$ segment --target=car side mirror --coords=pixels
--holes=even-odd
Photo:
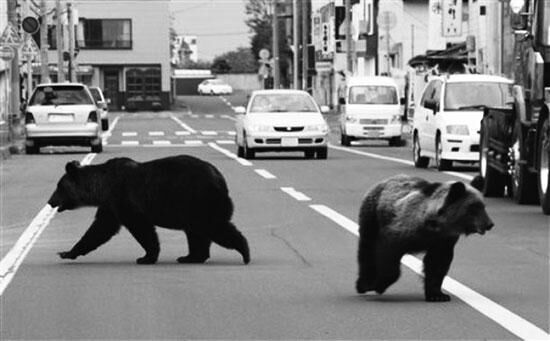
[[[429,109],[433,110],[434,114],[438,112],[436,111],[439,111],[439,103],[436,102],[438,101],[433,100],[429,99],[431,100],[426,100],[424,106]]]
[[[26,109],[27,105],[27,103],[26,102],[22,102],[20,106],[20,109],[21,113],[24,113]]]
[[[345,105],[346,103],[346,101],[344,97],[340,97],[338,101],[339,104],[341,105]]]
[[[330,108],[326,105],[321,105],[320,108],[321,113],[324,114],[328,113],[330,110]]]
[[[247,112],[246,111],[245,107],[241,106],[238,106],[234,108],[235,113],[239,115],[243,115]]]
[[[406,103],[406,99],[407,98],[403,97],[401,98],[400,99],[400,105],[405,105]]]

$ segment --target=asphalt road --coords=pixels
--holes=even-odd
[[[464,167],[455,172],[416,169],[411,165],[410,146],[394,148],[380,143],[365,143],[347,148],[338,146],[337,115],[326,116],[331,125],[332,143],[327,160],[304,160],[300,153],[268,153],[248,162],[235,158],[233,107],[246,101],[242,96],[180,98],[186,106],[169,112],[128,114],[112,112],[111,129],[104,137],[107,144],[104,153],[95,155],[82,148],[43,148],[40,155],[19,155],[1,164],[0,313],[0,339],[496,339],[549,338],[549,219],[535,206],[519,206],[506,199],[487,199],[487,208],[497,227],[484,236],[474,235],[459,241],[445,288],[452,296],[452,302],[435,304],[424,302],[421,277],[415,272],[416,258],[405,258],[401,279],[383,295],[357,295],[355,291],[357,239],[355,231],[359,204],[366,190],[376,182],[392,175],[403,173],[420,176],[434,181],[467,180],[476,172],[474,168]],[[244,266],[238,253],[213,245],[210,260],[203,265],[180,265],[174,259],[187,253],[185,234],[158,228],[161,245],[159,264],[139,267],[134,261],[144,253],[135,240],[124,230],[95,252],[74,261],[59,260],[55,252],[67,250],[80,238],[93,219],[94,209],[88,208],[56,214],[43,208],[69,160],[82,160],[96,164],[114,157],[126,156],[141,161],[182,153],[190,154],[212,162],[226,177],[235,206],[234,222],[250,242],[252,262]]]

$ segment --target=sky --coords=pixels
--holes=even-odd
[[[216,56],[226,52],[234,50],[239,47],[250,47],[250,34],[248,26],[244,22],[247,18],[245,12],[245,0],[171,0],[171,8],[174,27],[178,35],[196,35],[198,44],[198,54],[199,60],[211,60]]]

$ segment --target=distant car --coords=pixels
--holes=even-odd
[[[25,128],[26,136],[25,147],[28,154],[38,153],[41,146],[52,145],[74,145],[91,146],[92,152],[98,153],[102,151],[102,143],[100,121],[100,114],[92,96],[87,86],[79,83],[50,83],[37,85],[28,102],[24,107],[25,113]]]
[[[259,90],[252,93],[247,108],[241,107],[234,108],[237,114],[236,129],[237,156],[249,159],[254,158],[256,152],[281,151],[303,151],[306,158],[327,159],[329,127],[321,114],[328,111],[328,107],[324,106],[319,107],[307,92],[298,90]]]
[[[108,104],[105,98],[104,97],[102,90],[98,87],[89,87],[89,89],[97,105],[98,109],[100,113],[101,124],[102,130],[106,131],[107,130],[109,129],[108,108]]]
[[[416,167],[423,168],[427,167],[431,157],[435,160],[436,167],[440,170],[451,169],[453,161],[468,162],[479,162],[480,130],[484,107],[510,107],[513,102],[512,89],[513,84],[512,80],[498,76],[475,74],[455,74],[432,77],[418,98],[415,108],[412,131],[413,135],[413,160]]]
[[[208,79],[201,82],[198,86],[197,90],[200,95],[206,95],[204,94],[213,95],[230,94],[234,91],[231,86],[219,79]]]

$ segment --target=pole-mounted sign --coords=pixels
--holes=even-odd
[[[23,19],[21,24],[22,28],[25,32],[30,34],[34,34],[39,31],[40,27],[40,23],[39,22],[35,17],[28,16]]]

